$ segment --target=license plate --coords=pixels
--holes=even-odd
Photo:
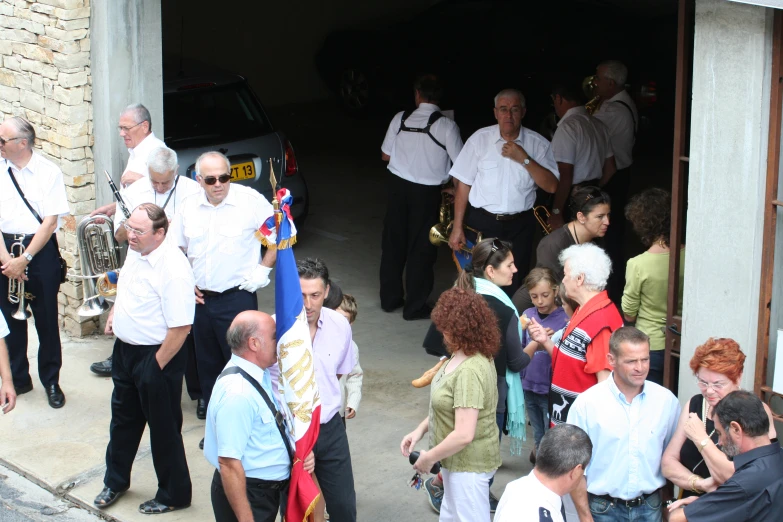
[[[255,178],[255,169],[253,161],[231,165],[231,182],[236,181]]]

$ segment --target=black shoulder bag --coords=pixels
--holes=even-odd
[[[239,373],[244,378],[257,390],[270,410],[274,415],[275,421],[286,448],[289,455],[292,467],[295,457],[295,453],[292,448],[289,438],[286,431],[286,426],[283,414],[279,412],[272,401],[256,379],[255,379],[244,370],[236,365],[226,369],[219,375],[218,379],[225,376]]]
[[[12,172],[11,166],[8,169],[8,173],[17,191],[27,207],[39,223],[44,223],[40,216],[30,204],[26,198]],[[57,239],[56,234],[53,234],[60,266],[60,284],[65,283],[68,279],[67,275],[68,269],[67,263],[61,256]]]

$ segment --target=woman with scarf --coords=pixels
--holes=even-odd
[[[457,288],[476,292],[482,296],[495,316],[500,332],[500,348],[494,359],[497,378],[498,399],[496,413],[496,419],[500,434],[506,429],[511,441],[511,455],[521,455],[521,444],[526,438],[524,398],[519,372],[528,365],[537,348],[534,344],[525,349],[522,343],[522,329],[518,313],[511,300],[501,288],[512,284],[513,275],[517,272],[509,243],[488,237],[476,245],[473,250],[471,263],[461,272],[455,284]],[[424,346],[428,353],[439,356],[447,356],[441,332],[433,323],[424,341]],[[436,477],[426,480],[425,485],[431,506],[439,512],[443,494],[442,482]],[[498,500],[490,491],[489,496],[491,512],[497,506]]]

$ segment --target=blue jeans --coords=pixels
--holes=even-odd
[[[528,417],[533,428],[534,432],[535,447],[537,449],[543,436],[549,428],[548,402],[549,398],[547,394],[539,394],[528,391],[524,391],[525,401]]]
[[[662,522],[662,501],[660,492],[656,492],[648,497],[641,505],[630,508],[613,503],[606,499],[589,494],[589,506],[594,522]]]

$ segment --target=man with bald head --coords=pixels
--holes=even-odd
[[[453,227],[448,246],[456,251],[466,244],[464,224],[483,233],[483,237],[495,237],[513,244],[512,251],[518,271],[514,276],[513,284],[503,289],[512,296],[528,270],[536,221],[532,211],[536,197],[536,189],[540,188],[549,193],[554,193],[558,186],[559,174],[549,141],[539,134],[521,126],[526,112],[525,99],[522,93],[515,89],[504,89],[495,98],[494,115],[498,123],[477,131],[468,139],[450,171],[456,186]]]
[[[33,389],[28,360],[28,322],[11,317],[20,307],[7,299],[10,280],[24,284],[25,301],[32,312],[39,339],[38,360],[38,375],[48,397],[49,406],[60,409],[65,403],[65,397],[59,385],[59,375],[62,362],[61,344],[59,334],[57,299],[61,278],[59,254],[55,232],[60,227],[59,218],[69,213],[62,172],[56,165],[34,150],[35,130],[29,122],[17,116],[4,121],[0,127],[0,151],[3,159],[0,163],[0,229],[4,237],[0,244],[0,308],[10,330],[7,341],[14,385],[19,396]],[[24,253],[17,251],[12,258],[12,245],[19,243],[24,246]]]
[[[211,498],[215,518],[218,522],[244,520],[274,522],[280,507],[282,492],[287,489],[291,465],[291,452],[294,444],[284,423],[278,427],[275,421],[280,405],[274,392],[268,368],[277,362],[275,321],[267,314],[252,309],[238,314],[228,329],[226,337],[231,350],[230,360],[216,382],[208,409],[204,447],[205,458],[216,468],[211,486]],[[305,471],[313,471],[314,462],[312,454],[304,462]]]
[[[266,286],[276,257],[276,250],[267,250],[262,259],[261,244],[255,236],[256,232],[273,213],[273,208],[263,196],[252,188],[230,184],[230,160],[219,152],[206,152],[196,160],[195,168],[201,191],[184,199],[171,225],[171,239],[187,254],[195,277],[196,312],[193,330],[197,367],[203,398],[208,405],[213,385],[219,374],[231,357],[231,351],[226,339],[226,333],[232,321],[241,311],[258,309],[257,290]]]

